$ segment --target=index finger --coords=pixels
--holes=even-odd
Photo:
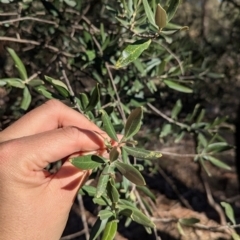
[[[68,126],[75,126],[81,128],[87,129],[91,131],[95,131],[100,133],[104,132],[99,128],[92,122],[88,120],[85,116],[74,110],[57,100],[50,100],[37,108],[28,113],[2,132],[0,136],[0,140],[4,141],[21,137],[33,135],[38,133],[47,131]]]

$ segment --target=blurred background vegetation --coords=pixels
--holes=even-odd
[[[127,116],[131,109],[140,105],[145,107],[144,124],[139,134],[139,140],[143,146],[166,153],[160,162],[153,166],[146,167],[145,175],[148,185],[153,191],[156,199],[151,206],[160,236],[164,239],[231,239],[230,235],[223,231],[211,231],[207,229],[185,229],[185,235],[177,228],[176,220],[185,217],[197,217],[204,225],[217,227],[225,225],[227,220],[219,206],[220,201],[229,202],[234,209],[237,222],[240,212],[240,204],[235,164],[240,166],[232,150],[217,156],[233,168],[230,172],[207,165],[213,175],[210,179],[207,175],[203,180],[201,169],[193,160],[192,155],[197,153],[204,141],[199,140],[199,133],[203,133],[207,141],[212,138],[211,133],[218,131],[230,144],[235,145],[234,136],[238,136],[235,130],[239,128],[240,118],[236,121],[239,105],[240,69],[240,0],[183,0],[169,26],[157,39],[153,37],[154,29],[149,22],[143,7],[136,12],[136,6],[142,6],[142,1],[72,0],[33,1],[29,0],[16,1],[0,0],[0,79],[17,77],[18,73],[11,58],[6,49],[8,47],[14,49],[26,67],[30,79],[44,81],[44,75],[64,81],[61,63],[76,95],[84,93],[89,97],[94,86],[99,83],[101,90],[101,106],[117,106],[118,96],[121,101],[121,108]],[[64,97],[52,94],[53,90],[50,85],[30,86],[31,102],[27,109],[20,109],[23,89],[10,84],[6,86],[0,82],[0,128],[3,129],[27,111],[43,103],[49,95],[52,97],[56,96],[68,104]],[[118,69],[114,67],[124,48],[136,40],[152,38],[152,44],[137,60],[125,67]],[[126,230],[123,223],[116,239],[143,239],[144,230],[133,224]],[[76,204],[64,234],[67,235],[82,230]],[[90,228],[96,214],[92,203],[86,197],[85,202],[87,220]],[[111,116],[117,130],[122,123],[122,114],[114,111]],[[206,123],[212,123],[217,119],[223,119],[213,128],[206,129]],[[172,31],[180,26],[188,26],[189,30]],[[148,0],[149,4],[154,10],[158,1]],[[180,124],[191,124],[191,130],[183,129]],[[64,239],[84,239],[84,235],[73,237]],[[159,0],[162,6],[167,5],[169,1]],[[151,235],[146,235],[145,239],[156,239]],[[193,126],[194,123],[205,123],[199,126]],[[194,107],[197,113],[193,117]]]

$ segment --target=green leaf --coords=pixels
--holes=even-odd
[[[184,225],[190,226],[200,222],[200,220],[196,218],[181,218],[183,219],[179,219],[179,222]]]
[[[124,134],[124,136],[122,140],[123,141],[130,139],[133,136],[138,132],[141,126],[141,122],[143,115],[143,111],[142,107],[137,107],[139,108],[134,109],[130,114],[125,125]]]
[[[117,147],[116,146],[112,148],[109,154],[109,157],[111,162],[117,160],[119,156],[119,153]]]
[[[213,143],[208,145],[206,149],[206,151],[210,153],[210,152],[213,153],[217,153],[229,150],[233,148],[233,146],[229,145],[225,142],[216,142],[218,143]]]
[[[223,208],[224,208],[226,216],[230,219],[231,223],[235,225],[236,224],[235,215],[234,217],[234,212],[230,204],[225,202],[222,202],[220,203]]]
[[[100,220],[102,219],[98,218],[97,219],[90,232],[90,235],[89,240],[96,240],[101,233],[104,229],[107,223],[108,219]]]
[[[232,235],[233,240],[240,240],[240,237],[237,233],[233,232],[231,233]]]
[[[202,109],[196,120],[196,123],[201,123],[201,122],[203,119],[205,115],[205,109]]]
[[[193,90],[189,88],[174,81],[170,80],[164,80],[164,83],[170,88],[176,90],[180,92],[188,93],[192,93],[193,91]]]
[[[64,1],[67,5],[71,7],[75,7],[77,4],[75,0],[64,0]]]
[[[155,160],[159,159],[162,155],[160,152],[150,151],[144,149],[138,148],[134,147],[136,148],[125,146],[123,146],[124,150],[130,155],[137,158],[142,159]]]
[[[100,206],[105,206],[109,205],[107,200],[106,199],[106,198],[101,197],[99,198],[94,198],[92,199],[94,203]]]
[[[6,81],[7,80],[9,79],[0,79],[0,87],[2,87],[6,85],[7,84]]]
[[[167,22],[167,16],[166,12],[162,7],[160,4],[158,4],[156,9],[155,18],[155,22],[158,27],[159,27],[159,31],[160,30],[166,26]]]
[[[200,158],[199,160],[203,168],[206,172],[209,177],[213,176],[212,175],[211,172],[210,172],[205,164],[205,160],[204,162],[203,158]],[[196,160],[195,159],[195,161],[196,161]]]
[[[169,21],[172,19],[175,14],[176,11],[180,3],[180,0],[171,0],[170,3],[170,4],[167,10],[168,20]]]
[[[80,101],[82,110],[85,111],[86,107],[88,106],[89,102],[87,95],[84,93],[80,93],[79,96]]]
[[[38,79],[32,79],[32,80],[28,82],[28,85],[33,87],[37,87],[38,86],[44,84],[44,82],[42,80]]]
[[[119,161],[115,161],[114,163],[117,168],[122,174],[123,175],[130,181],[137,185],[144,185],[146,184],[144,179],[140,172],[134,167],[130,165]]]
[[[142,53],[142,52],[148,48],[151,42],[151,39],[147,40],[139,40],[132,44],[127,46],[123,51],[121,56],[116,63],[115,67],[117,68],[121,68],[128,65],[130,63],[137,59]]]
[[[115,186],[109,181],[107,185],[107,190],[108,196],[112,202],[113,203],[117,203],[119,199],[119,194]]]
[[[112,215],[113,217],[113,212],[107,209],[103,209],[105,210],[101,210],[98,215],[98,218],[99,216],[101,220],[107,219],[111,217]]]
[[[117,230],[118,220],[111,220],[113,221],[109,221],[106,225],[105,230],[104,229],[102,240],[113,240],[116,234]]]
[[[10,48],[7,48],[8,51],[14,61],[15,65],[18,70],[20,78],[23,80],[27,80],[28,78],[26,69],[23,63],[14,50]]]
[[[210,156],[204,156],[204,158],[205,158],[209,161],[214,165],[221,168],[228,170],[232,170],[230,169],[232,168],[223,162],[219,160],[214,157]]]
[[[103,109],[100,110],[101,114],[101,118],[103,123],[103,127],[106,132],[109,136],[109,137],[117,142],[118,142],[118,138],[114,128],[108,115]]]
[[[100,198],[105,192],[109,178],[109,174],[111,170],[110,171],[111,166],[107,165],[103,170],[100,176],[98,181],[96,194],[96,198]]]
[[[85,110],[84,110],[85,112],[90,111],[95,108],[95,107],[98,103],[100,99],[100,96],[99,85],[97,84],[92,93],[91,96],[89,103]]]
[[[66,98],[70,95],[69,91],[67,87],[62,81],[54,79],[50,77],[46,76],[44,76],[46,81],[50,82],[54,88],[58,91],[58,93],[64,97],[65,98]]]
[[[173,119],[177,119],[178,114],[179,114],[182,109],[182,103],[180,99],[178,100],[177,101],[171,113],[171,118]]]
[[[154,14],[151,8],[150,7],[148,2],[150,1],[147,0],[143,0],[144,9],[149,22],[154,26],[157,28],[158,28],[155,23]]]
[[[100,166],[106,162],[107,161],[103,158],[99,156],[95,155],[83,155],[85,156],[81,156],[70,158],[70,162],[76,167],[83,170],[87,170],[96,168]]]
[[[198,140],[201,145],[205,148],[206,147],[208,143],[206,138],[205,137],[202,133],[198,133]]]
[[[156,201],[156,197],[155,196],[148,187],[144,186],[137,186],[137,189],[142,192],[152,200],[155,202]]]
[[[177,222],[177,228],[180,235],[185,236],[184,230],[183,229],[180,223],[181,222]]]
[[[27,110],[31,102],[31,100],[32,98],[29,90],[28,87],[25,86],[24,90],[23,91],[23,98],[21,103],[20,108],[24,110]]]
[[[155,226],[155,224],[144,214],[135,207],[127,205],[124,205],[120,204],[119,206],[119,210],[120,210],[119,214],[126,216],[130,218],[134,221],[142,225],[147,227],[154,228]]]
[[[170,124],[164,124],[163,128],[162,129],[159,137],[162,138],[167,136],[172,133],[172,125]]]
[[[25,85],[23,81],[21,79],[17,78],[7,78],[9,79],[4,79],[5,82],[9,85],[13,87],[24,89]]]
[[[41,85],[42,86],[38,86],[33,89],[35,90],[39,93],[45,97],[49,99],[52,99],[53,98],[52,93],[47,90],[46,87],[45,87]]]
[[[79,191],[80,194],[83,195],[88,194],[88,196],[95,196],[96,192],[96,188],[92,186],[86,185],[84,185]]]

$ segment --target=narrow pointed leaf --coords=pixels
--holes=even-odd
[[[142,53],[142,52],[148,48],[151,42],[151,38],[150,40],[139,40],[132,44],[127,46],[123,51],[121,56],[118,60],[115,66],[117,67],[115,68],[121,68],[128,65],[130,63],[137,59]]]
[[[84,110],[85,112],[90,111],[95,108],[95,107],[98,103],[100,99],[100,94],[99,85],[97,84],[92,93],[91,96],[89,103],[85,110]]]
[[[117,160],[119,156],[119,153],[117,147],[115,147],[117,146],[113,147],[109,154],[109,157],[111,162]]]
[[[107,187],[107,194],[110,199],[112,202],[113,203],[117,203],[119,199],[119,194],[115,186],[109,181]]]
[[[231,235],[233,239],[234,240],[240,240],[240,237],[237,233],[233,232],[232,231],[232,235]]]
[[[177,119],[178,114],[179,114],[182,109],[182,103],[180,99],[176,102],[176,103],[171,113],[171,118],[173,119]]]
[[[217,153],[229,150],[233,148],[233,146],[229,145],[225,142],[216,142],[218,143],[213,143],[208,145],[206,149],[207,152],[216,153]]]
[[[38,86],[33,89],[35,90],[42,95],[48,99],[52,99],[53,97],[52,93],[47,90],[43,85],[39,86]]]
[[[185,234],[180,222],[177,222],[177,227],[179,234],[182,234],[180,235],[185,236]]]
[[[170,3],[170,4],[167,10],[168,20],[169,21],[173,18],[178,7],[180,3],[180,0],[171,0]]]
[[[207,160],[209,160],[212,164],[216,166],[227,170],[231,170],[231,167],[223,162],[219,160],[214,157],[210,156],[207,156]]]
[[[7,48],[8,51],[14,61],[15,65],[18,70],[20,78],[23,80],[24,80],[28,79],[27,72],[25,67],[23,63],[14,50],[10,48]]]
[[[162,7],[160,4],[158,4],[156,9],[155,18],[155,22],[156,24],[159,28],[160,29],[164,28],[166,26],[167,22],[167,16],[166,12]]]
[[[79,96],[80,101],[82,110],[86,111],[85,110],[87,106],[88,106],[89,102],[87,95],[84,93],[80,93]]]
[[[149,5],[148,0],[143,0],[144,9],[149,22],[154,26],[157,28],[156,24],[155,23],[154,14],[150,6]]]
[[[227,216],[234,225],[236,224],[235,215],[234,217],[234,212],[230,204],[225,202],[221,202],[221,205],[224,209]]]
[[[107,219],[111,217],[112,215],[113,217],[113,212],[107,209],[103,209],[105,210],[101,210],[98,215],[98,218],[99,216],[101,220]]]
[[[148,187],[144,186],[137,186],[137,189],[142,192],[152,200],[155,202],[156,201],[156,197],[155,196]]]
[[[45,80],[51,83],[53,87],[57,90],[59,94],[66,98],[70,95],[69,91],[66,85],[61,81],[56,79],[50,78],[52,77],[45,76]]]
[[[183,218],[178,221],[181,223],[181,224],[190,226],[200,222],[200,220],[196,218]]]
[[[137,107],[139,108],[134,109],[130,114],[125,125],[124,134],[123,140],[127,140],[129,139],[136,134],[139,130],[141,126],[141,122],[143,115],[143,111],[142,107]]]
[[[140,172],[134,167],[132,165],[126,164],[122,162],[118,161],[114,161],[115,165],[117,168],[121,173],[124,176],[130,181],[137,185],[144,185],[146,184],[144,179]]]
[[[80,169],[85,170],[93,169],[98,167],[105,163],[106,161],[105,159],[99,156],[95,155],[83,155],[85,156],[81,156],[70,158],[70,162],[75,166]]]
[[[91,199],[94,201],[92,202],[100,206],[107,206],[108,204],[108,200],[107,202],[106,198],[101,197],[99,198],[95,198]]]
[[[89,240],[96,240],[101,233],[104,229],[107,223],[108,219],[100,220],[102,219],[98,218],[92,228],[90,234]]]
[[[130,155],[137,158],[142,159],[155,160],[159,159],[162,155],[160,152],[150,151],[143,149],[134,147],[133,149],[133,147],[123,146],[122,148]]]
[[[103,127],[106,132],[109,136],[109,137],[117,142],[118,142],[118,138],[114,128],[108,115],[102,108],[100,111],[102,115],[101,114],[101,118],[103,123]]]
[[[25,85],[23,81],[21,79],[17,78],[10,78],[8,79],[4,79],[7,84],[13,87],[24,89]]]
[[[31,102],[31,100],[32,98],[29,90],[28,87],[25,86],[24,90],[23,91],[23,97],[20,108],[24,110],[27,110]]]
[[[113,240],[116,234],[117,230],[118,221],[116,220],[111,220],[113,221],[109,221],[106,225],[105,230],[104,229],[102,240]]]
[[[109,175],[110,167],[111,166],[107,165],[102,172],[99,178],[97,186],[96,197],[97,198],[101,197],[105,192],[106,190],[107,184],[109,179]]]
[[[29,84],[28,85],[32,87],[36,87],[41,85],[44,84],[44,83],[45,82],[40,79],[33,79],[27,83]]]
[[[188,87],[187,87],[176,82],[171,80],[164,80],[164,83],[170,88],[176,90],[180,92],[188,93],[192,93],[194,91]]]
[[[120,212],[119,214],[126,216],[130,218],[134,221],[146,227],[154,228],[155,226],[155,224],[144,214],[135,207],[132,207],[128,205],[119,205]]]
[[[92,186],[86,185],[84,185],[79,191],[80,194],[83,195],[87,194],[89,196],[95,196],[96,192],[96,188]]]

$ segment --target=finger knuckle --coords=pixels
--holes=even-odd
[[[70,139],[74,141],[77,141],[80,137],[80,132],[78,128],[74,126],[70,126],[62,128],[62,130],[65,136]]]

